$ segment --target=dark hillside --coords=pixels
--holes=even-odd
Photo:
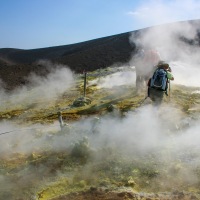
[[[2,80],[7,84],[7,89],[12,88],[18,85],[25,84],[24,78],[31,72],[35,72],[40,74],[41,66],[38,62],[40,60],[48,60],[54,63],[58,64],[62,64],[66,65],[76,72],[81,72],[84,70],[90,71],[99,68],[104,68],[109,66],[115,63],[122,63],[126,62],[130,59],[131,53],[135,50],[135,46],[129,43],[129,39],[130,33],[125,33],[116,35],[75,44],[53,47],[45,48],[28,50],[10,49],[0,49],[0,75]]]
[[[71,66],[76,71],[80,71],[80,72],[84,69],[90,71],[94,70],[98,68],[104,68],[109,66],[115,63],[124,63],[129,61],[131,54],[135,49],[135,46],[131,46],[129,42],[129,37],[130,33],[126,33],[122,34],[109,37],[103,38],[103,39],[98,41],[98,40],[92,42],[83,48],[79,50],[64,53],[58,60],[60,64],[61,63]]]
[[[111,54],[111,61],[114,56],[117,61],[122,62],[128,58],[130,53],[132,49],[131,45],[129,43],[129,37],[130,33],[125,33],[117,35],[102,38],[88,41],[74,44],[54,47],[45,48],[28,50],[8,49],[0,49],[0,58],[3,58],[16,64],[32,64],[36,62],[41,59],[48,59],[57,62],[65,64],[70,65],[71,68],[76,70],[76,64],[72,61],[71,57],[76,57],[76,60],[79,60],[79,64],[85,63],[86,61],[86,65],[88,60],[87,55],[92,52],[95,57],[101,57],[101,60],[103,60],[105,54]],[[82,59],[86,60],[83,63]],[[112,63],[112,61],[109,62]],[[80,60],[79,58],[80,55]]]

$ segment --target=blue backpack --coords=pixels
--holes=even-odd
[[[150,87],[153,88],[163,91],[167,91],[168,81],[167,74],[166,70],[162,69],[163,68],[158,68],[154,73],[151,79],[150,80]]]

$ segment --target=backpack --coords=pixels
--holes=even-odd
[[[157,89],[163,91],[167,91],[168,81],[167,74],[166,70],[162,69],[163,68],[158,68],[154,73],[151,79],[150,78],[149,87]]]

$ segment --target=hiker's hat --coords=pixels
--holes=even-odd
[[[159,61],[158,66],[159,67],[169,68],[169,64],[164,61]]]

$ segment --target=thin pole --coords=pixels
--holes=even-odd
[[[62,117],[62,112],[60,111],[56,114],[58,114],[58,118],[60,125],[61,131],[64,125]]]
[[[88,73],[84,72],[84,93],[83,95],[85,98],[86,94],[86,84],[87,74]]]

